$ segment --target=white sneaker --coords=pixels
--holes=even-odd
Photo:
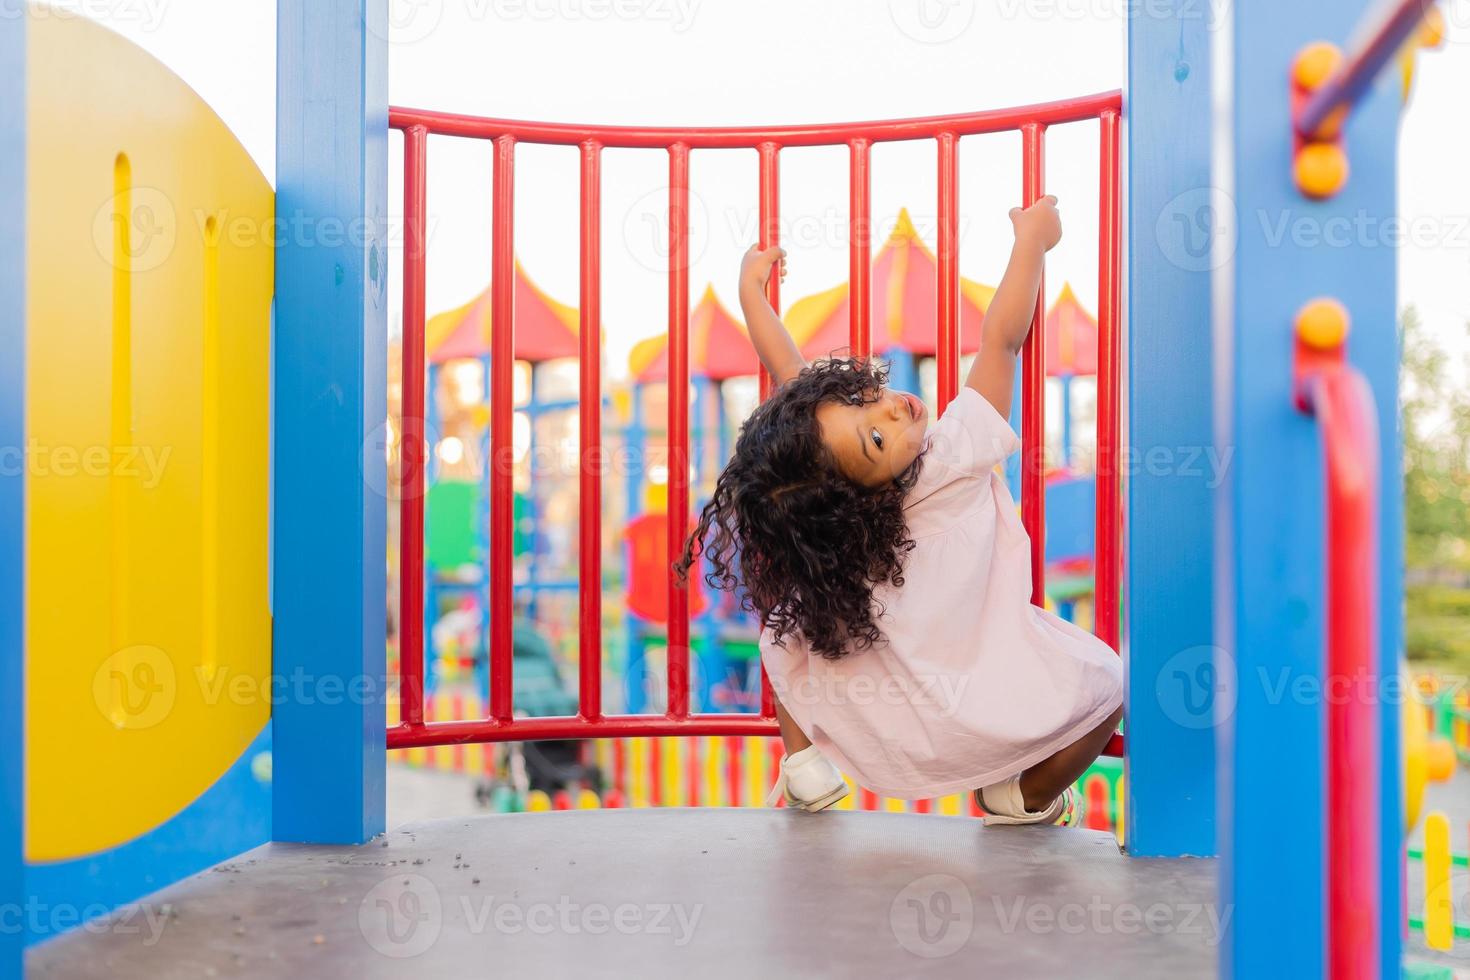
[[[977,801],[986,814],[984,820],[985,826],[1047,824],[1066,827],[1081,826],[1084,814],[1082,802],[1074,787],[1069,787],[1042,811],[1029,811],[1025,808],[1024,799],[1020,786],[1020,774],[976,791]]]
[[[764,803],[769,808],[784,797],[788,807],[810,811],[820,811],[838,802],[849,794],[849,788],[839,772],[813,745],[792,755],[783,757],[776,782]]]

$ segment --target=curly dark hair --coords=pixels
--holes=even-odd
[[[773,392],[742,425],[732,459],[722,473],[675,570],[682,582],[699,557],[708,558],[713,568],[704,577],[710,588],[741,593],[740,606],[756,613],[778,643],[789,634],[802,634],[811,650],[833,660],[882,640],[871,590],[880,583],[903,585],[903,558],[913,547],[903,515],[904,498],[918,477],[918,459],[890,483],[872,489],[843,476],[821,437],[815,409],[825,403],[857,404],[874,399],[887,381],[887,366],[861,357],[817,360]]]

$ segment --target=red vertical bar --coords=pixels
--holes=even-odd
[[[649,777],[649,802],[651,806],[661,806],[663,801],[662,786],[662,740],[656,736],[648,739],[649,745],[648,761]]]
[[[759,205],[760,213],[760,245],[762,249],[779,245],[779,145],[766,141],[759,146],[760,164]],[[762,663],[760,667],[761,699],[760,715],[766,718],[775,718],[775,700],[768,676]],[[780,314],[780,275],[774,273],[768,281],[767,292],[768,301],[776,312]],[[759,373],[759,394],[762,401],[769,396],[771,380],[763,366]]]
[[[1044,510],[1045,433],[1044,416],[1045,374],[1044,339],[1044,307],[1045,287],[1043,273],[1031,329],[1023,345],[1022,360],[1022,519],[1031,542],[1032,603],[1039,606],[1044,604],[1045,515]],[[1023,146],[1023,205],[1028,207],[1044,195],[1044,127],[1034,122],[1021,126]]]
[[[776,702],[774,692],[771,686],[768,675],[762,662],[760,669],[761,673],[761,681],[762,689],[761,696],[760,717],[767,719],[776,719]]]
[[[499,722],[510,722],[513,712],[512,681],[512,623],[513,463],[514,277],[514,175],[515,139],[509,135],[496,138],[493,171],[492,285],[492,326],[490,380],[490,484],[489,627],[490,643],[489,697],[491,718]]]
[[[1361,374],[1337,364],[1307,382],[1307,399],[1322,428],[1326,494],[1326,669],[1328,689],[1346,693],[1327,699],[1327,792],[1322,811],[1327,817],[1328,884],[1324,919],[1328,923],[1329,977],[1377,977],[1380,915],[1379,873],[1380,831],[1379,825],[1381,704],[1370,688],[1377,678],[1378,436],[1371,390]]]
[[[668,400],[667,562],[670,567],[681,558],[687,531],[689,505],[688,466],[689,451],[688,278],[688,240],[689,150],[686,144],[676,143],[669,147],[669,187]],[[687,718],[689,709],[689,600],[687,588],[670,572],[668,581],[667,682],[668,717],[675,719]]]
[[[453,771],[461,773],[466,772],[467,757],[466,742],[455,742],[451,750],[451,767]],[[456,720],[461,720],[465,718],[464,711],[464,700],[461,692],[456,692],[450,697],[451,709],[451,719]]]
[[[743,750],[744,740],[737,736],[727,736],[725,740],[727,792],[727,805],[733,807],[740,807],[742,798],[741,770],[741,754]]]
[[[771,738],[766,741],[766,750],[768,754],[768,770],[771,774],[771,783],[773,786],[781,771],[781,765],[784,754],[784,746],[781,738]],[[783,807],[785,803],[784,796],[777,801],[777,807]]]
[[[952,132],[938,135],[938,207],[937,306],[938,315],[937,358],[937,401],[939,412],[943,412],[958,390],[960,291],[958,268],[958,207],[957,162],[958,140]]]
[[[1096,542],[1095,628],[1097,636],[1116,650],[1119,646],[1121,553],[1120,448],[1120,326],[1119,322],[1120,256],[1120,189],[1118,112],[1109,109],[1100,115],[1100,139],[1099,296],[1098,307],[1099,341],[1097,385]]]
[[[853,356],[867,356],[871,349],[870,327],[871,269],[870,158],[871,143],[867,138],[855,138],[850,143],[850,179],[849,234],[850,260],[849,279],[850,345]]]
[[[595,721],[601,718],[601,620],[602,582],[601,545],[601,367],[600,328],[600,144],[590,140],[581,145],[580,249],[579,400],[580,489],[579,494],[579,703],[582,718]]]
[[[426,437],[425,346],[425,298],[426,254],[425,239],[427,130],[421,125],[404,130],[404,189],[405,239],[403,275],[402,378],[400,477],[400,588],[399,615],[400,641],[400,720],[410,726],[422,725],[424,718],[424,548]]]
[[[780,245],[779,220],[779,146],[771,142],[765,142],[759,145],[759,247],[763,250]],[[772,274],[767,283],[767,299],[774,311],[780,314],[780,274]],[[769,375],[763,365],[759,370],[759,394],[762,401],[768,396],[772,384]]]
[[[684,740],[688,750],[685,755],[686,765],[686,791],[685,806],[700,806],[701,762],[701,749],[706,743],[704,739],[699,737],[688,737]]]

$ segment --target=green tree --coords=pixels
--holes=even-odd
[[[1450,377],[1450,356],[1426,334],[1416,308],[1408,306],[1401,317],[1401,425],[1404,453],[1406,542],[1408,566],[1421,568],[1454,567],[1470,569],[1470,390]],[[1470,376],[1470,357],[1463,367]]]
[[[1406,652],[1411,659],[1431,661],[1460,673],[1470,670],[1470,589],[1463,587],[1470,578],[1470,395],[1465,384],[1452,379],[1450,355],[1427,335],[1413,306],[1403,312],[1401,327],[1401,423],[1403,446],[1407,581],[1406,586]],[[1466,358],[1464,377],[1470,377],[1470,357]]]

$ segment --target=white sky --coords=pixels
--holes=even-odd
[[[943,113],[1053,99],[1121,86],[1125,0],[784,0],[393,0],[390,97],[394,104],[500,116],[569,121],[693,125],[828,121]],[[1400,303],[1417,305],[1435,336],[1458,351],[1470,350],[1463,325],[1470,316],[1470,191],[1466,163],[1470,132],[1463,124],[1463,93],[1470,91],[1470,0],[1452,0],[1446,47],[1421,55],[1415,97],[1404,121],[1401,144],[1401,213],[1413,232],[1400,251]],[[275,4],[270,0],[67,0],[65,6],[108,24],[163,60],[214,106],[273,181]],[[664,329],[667,280],[661,252],[666,155],[658,151],[604,150],[604,312],[610,372],[621,375],[632,343]],[[490,154],[481,143],[435,138],[430,141],[429,313],[463,302],[487,284],[490,261]],[[846,150],[810,149],[782,153],[783,238],[791,254],[785,301],[834,285],[846,277]],[[517,253],[533,277],[556,298],[575,305],[577,293],[577,150],[528,146],[517,151]],[[710,281],[730,307],[739,255],[755,236],[756,157],[752,151],[695,151],[691,162],[694,219],[692,297]],[[1006,212],[1020,197],[1019,139],[1008,135],[965,139],[961,145],[961,272],[992,284],[1002,269],[1010,238]],[[1066,235],[1047,266],[1050,299],[1069,278],[1086,305],[1095,303],[1097,129],[1091,123],[1055,128],[1047,135],[1047,187],[1060,197]],[[883,144],[873,151],[872,214],[881,235],[905,205],[931,246],[934,239],[935,164],[932,144]],[[390,214],[402,210],[398,140],[394,138]]]

